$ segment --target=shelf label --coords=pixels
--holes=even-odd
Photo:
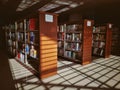
[[[112,24],[109,24],[109,28],[112,28]]]
[[[87,26],[91,26],[91,21],[87,21]]]
[[[53,22],[53,15],[46,14],[45,17],[45,21],[48,22]]]

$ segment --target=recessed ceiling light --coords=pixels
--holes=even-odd
[[[41,1],[39,0],[22,0],[17,9],[15,10],[18,11],[22,11],[27,8],[28,8],[33,5],[34,5],[39,2]]]

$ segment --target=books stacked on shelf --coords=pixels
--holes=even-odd
[[[37,19],[35,18],[30,18],[27,24],[28,24],[28,30],[32,30],[30,31],[35,30],[36,30],[37,24]]]
[[[21,50],[19,53],[18,51],[17,58],[18,59],[22,62],[24,63],[25,56]]]
[[[64,44],[65,40],[64,42],[65,38],[65,33],[66,25],[62,25],[58,26],[57,32],[58,46],[58,56],[64,56]]]
[[[100,56],[104,56],[104,49],[102,48],[93,48],[93,54],[96,55]]]
[[[105,41],[105,35],[103,34],[95,34],[97,35],[93,35],[93,40],[95,40],[98,41],[96,40]]]
[[[27,55],[29,55],[30,49],[29,45],[27,44],[26,43],[25,51]]]
[[[35,33],[34,32],[30,32],[30,43],[33,44],[35,43]]]
[[[58,38],[58,40],[64,40],[64,32],[59,32],[57,36]]]
[[[25,41],[26,43],[30,43],[30,33],[28,32],[26,32],[26,37]]]
[[[99,25],[101,26],[97,26],[93,28],[93,38],[92,36],[93,40],[92,42],[93,50],[93,55],[101,56],[106,57],[107,53],[109,53],[108,48],[109,50],[109,46],[107,46],[108,44],[107,45],[109,38],[110,40],[110,36],[108,39],[109,33],[108,35],[109,27],[108,29],[107,25]]]
[[[92,43],[93,49],[93,55],[102,56],[104,56],[105,47],[105,43],[106,39],[105,41],[106,35],[106,27],[104,26],[96,26],[98,27],[94,27],[93,30],[93,37],[92,37],[93,39]]]
[[[80,52],[66,51],[65,52],[65,57],[67,57],[73,59],[77,61],[78,60],[79,61],[81,59],[82,55]]]
[[[8,46],[12,46],[12,40],[10,39],[8,39]]]
[[[22,32],[18,32],[18,36],[17,37],[18,41],[23,42],[24,40],[24,33]]]
[[[6,30],[7,41],[6,39],[7,44],[6,45],[8,47],[7,45],[8,43],[10,47],[11,48],[7,48],[9,49],[10,53],[12,53],[15,55],[16,52],[16,58],[22,62],[28,64],[29,64],[35,69],[36,69],[39,74],[40,79],[41,78],[44,78],[49,76],[54,75],[57,73],[57,37],[56,26],[57,28],[57,17],[58,15],[53,13],[39,12],[37,14],[35,10],[34,14],[28,15],[30,16],[24,16],[27,18],[22,18],[14,23],[16,24],[9,27],[11,27],[11,30],[8,26],[10,25],[7,25]],[[46,65],[43,65],[45,61],[45,60],[50,61],[52,60],[52,64],[51,62],[47,62],[48,66],[53,65],[50,67],[46,68]],[[51,21],[50,19],[52,19],[52,23]],[[59,46],[62,47],[62,46],[63,45]],[[46,19],[47,17],[47,21]],[[48,19],[49,17],[49,21]],[[51,28],[48,28],[49,27]]]
[[[83,28],[81,24],[67,24],[69,25],[65,24],[64,25],[60,25],[59,28],[58,32],[59,30],[58,37],[59,41],[58,42],[58,55],[64,57],[71,59],[76,59],[74,60],[80,59],[82,55],[80,54],[82,49],[82,43],[81,45],[82,39],[82,30]]]
[[[91,50],[92,44],[92,30],[94,21],[92,20],[88,20],[86,19],[80,22],[69,22],[64,25],[66,26],[64,30],[63,31],[63,27],[60,26],[62,32],[64,32],[64,44],[62,44],[62,43],[58,41],[58,46],[62,47],[61,46],[63,47],[62,51],[61,49],[58,49],[59,52],[58,55],[64,52],[64,55],[62,57],[72,61],[76,61],[84,65],[85,64],[87,64],[91,62],[91,54],[92,48]],[[104,40],[104,36],[100,35],[98,36],[93,36],[95,40]],[[99,46],[100,47],[104,47],[103,43],[105,42],[102,41]],[[62,35],[59,35],[58,38],[61,37],[62,39]],[[99,27],[98,30],[94,31],[96,32],[99,32]],[[97,46],[97,44],[96,42],[94,46]]]
[[[83,29],[83,25],[81,24],[70,24],[72,25],[67,25],[66,30],[66,32],[73,32],[71,31],[75,32],[73,31],[79,31]]]
[[[66,51],[65,56],[73,59],[77,59],[77,57],[82,57],[77,55],[79,54],[77,53],[80,53],[82,48],[81,49],[82,44],[81,46],[82,36],[82,30],[81,32],[82,28],[82,25],[80,24],[81,25],[77,24],[73,24],[71,25],[67,25],[66,28],[66,40],[65,49]]]
[[[64,46],[64,42],[58,41],[58,48],[63,48]]]
[[[31,45],[30,52],[30,57],[35,58],[37,58],[37,49],[36,51],[33,45]]]
[[[105,33],[107,28],[105,27],[107,26],[97,26],[95,27],[94,25],[93,29],[93,33]]]
[[[20,31],[24,31],[24,25],[23,21],[21,21],[17,23],[17,30]]]
[[[66,40],[68,41],[70,41],[73,42],[71,41],[76,42],[81,42],[82,38],[82,33],[66,33]]]
[[[73,43],[75,42],[71,43],[72,42],[68,43],[70,42],[66,43],[65,48],[66,50],[77,51],[75,52],[80,51],[81,51],[81,44],[79,43]]]
[[[94,41],[93,43],[93,47],[100,48],[105,48],[105,42],[99,41]]]

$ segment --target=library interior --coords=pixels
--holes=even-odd
[[[3,90],[120,90],[120,9],[120,0],[0,0],[0,31],[1,29],[0,38],[0,52],[1,56],[0,65],[0,78],[1,82],[0,89]]]

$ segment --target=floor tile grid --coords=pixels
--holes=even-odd
[[[111,80],[115,80],[116,81],[113,77],[117,76],[115,75],[120,75],[120,70],[116,69],[119,67],[120,67],[120,65],[115,68],[112,67],[112,66],[118,64],[116,63],[120,63],[119,61],[120,59],[116,59],[119,60],[115,62],[114,63],[113,58],[109,58],[112,60],[109,60],[109,62],[105,64],[97,63],[95,64],[99,64],[103,66],[106,66],[107,70],[109,68],[113,69],[109,72],[115,71],[114,70],[114,69],[118,70],[118,73],[114,74],[111,78],[109,76],[109,79],[103,83],[106,83]],[[113,86],[111,87],[115,88],[120,82],[120,80],[118,80],[118,82]],[[111,61],[112,62],[111,66],[108,65]],[[105,76],[110,73],[105,73],[107,74],[103,76]]]
[[[9,64],[12,76],[15,83],[15,88],[18,88],[16,79],[15,78],[15,72],[13,71],[14,69],[13,70],[13,65],[10,59],[9,60]]]
[[[105,73],[103,74],[105,75],[109,72]],[[99,68],[98,66],[97,68]],[[103,70],[104,70],[104,69],[103,68]],[[111,69],[111,71],[112,71],[112,70]],[[100,78],[100,77],[99,76],[99,78]],[[108,79],[108,81],[109,81],[109,80]],[[90,83],[91,83],[91,82],[90,81]]]
[[[76,70],[75,68],[76,71],[82,73],[83,76],[84,75],[88,78],[86,79],[91,79],[95,81],[97,80],[98,82],[103,83],[101,82],[96,79],[95,79],[92,77],[86,74],[86,72],[83,73],[83,72],[80,71],[82,70]],[[77,83],[76,81],[73,85]],[[94,81],[88,83],[88,84],[93,82]],[[87,78],[84,78],[81,80],[85,79]],[[74,68],[73,67],[73,69],[74,69]],[[104,69],[103,68],[103,70],[104,70]],[[88,71],[87,70],[87,72],[88,72]],[[95,73],[96,73],[96,72],[95,71]],[[79,82],[79,81],[78,80],[78,82]],[[86,83],[86,85],[87,85],[87,84]]]
[[[52,84],[48,84],[52,86],[54,86]],[[75,70],[73,69],[74,72]],[[56,85],[54,84],[54,85]],[[68,86],[70,86],[68,85]],[[81,75],[81,74],[80,74]],[[66,78],[65,78],[66,79]],[[56,86],[57,86],[57,85]],[[62,85],[61,85],[62,86]],[[37,86],[36,86],[37,87]],[[34,87],[35,88],[35,87]]]
[[[119,71],[120,71],[119,69],[117,69],[119,67],[120,67],[119,65],[118,67],[116,68],[112,68],[111,65],[110,66],[106,64],[109,64],[111,62],[113,62],[112,66],[113,65],[114,65],[118,63],[120,63],[120,62],[119,58],[118,60],[115,64],[114,61],[112,59],[110,60],[108,61],[110,62],[103,64],[97,62],[93,62],[93,63],[98,64],[102,66],[106,66],[108,68],[116,69]]]
[[[11,60],[10,59],[10,63],[13,74],[14,79],[16,82],[16,86],[15,84],[16,88],[21,88],[22,90],[24,86],[25,87],[28,83],[27,81],[30,79],[35,78],[34,74],[33,76],[32,74],[32,72],[30,76],[20,78],[20,79],[15,78],[19,76],[16,76],[15,72],[16,74],[15,69],[17,68],[21,68],[22,67],[21,71],[22,70],[24,69],[24,72],[27,70],[28,71],[26,68],[25,68],[19,63],[14,60],[15,61]],[[22,74],[26,75],[25,74],[25,73]],[[17,64],[17,65],[16,66],[16,64]]]

